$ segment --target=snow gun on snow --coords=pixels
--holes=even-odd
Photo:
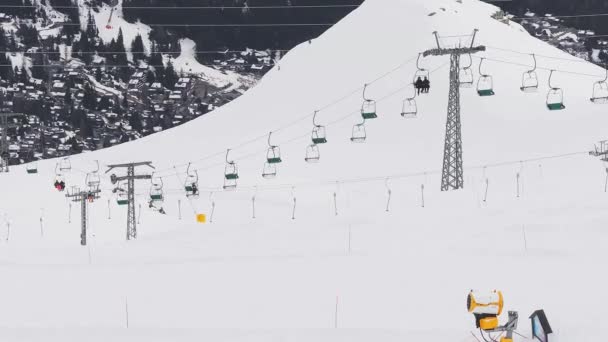
[[[518,313],[515,311],[509,311],[507,324],[499,325],[499,317],[503,311],[504,303],[503,296],[500,291],[480,292],[472,290],[468,295],[467,300],[467,310],[475,316],[476,326],[480,331],[481,336],[485,342],[513,342],[513,335],[518,323]],[[504,335],[497,341],[491,334],[494,333],[500,333]]]

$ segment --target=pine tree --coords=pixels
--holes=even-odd
[[[133,55],[133,61],[135,62],[139,61],[144,60],[146,56],[144,52],[145,50],[142,37],[138,34],[135,38],[133,42],[131,50]]]
[[[165,69],[163,81],[163,86],[168,89],[173,90],[175,89],[175,83],[177,82],[178,78],[172,63],[173,62],[169,61],[167,66]]]
[[[0,79],[4,79],[5,80],[9,79],[11,72],[10,62],[4,53],[0,53]]]
[[[96,99],[97,97],[95,91],[92,86],[88,83],[86,83],[84,89],[83,106],[86,108],[90,110],[95,110],[96,108]]]
[[[116,44],[115,48],[112,52],[116,52],[115,60],[116,64],[121,65],[127,65],[128,61],[127,59],[125,46],[124,43],[124,38],[122,28],[121,29],[120,27],[118,36],[115,44]]]

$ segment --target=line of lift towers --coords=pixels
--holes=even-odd
[[[478,30],[474,30],[470,38],[470,46],[444,47],[437,32],[433,33],[437,47],[423,52],[418,57],[414,83],[418,77],[430,78],[430,72],[420,66],[420,56],[450,56],[449,93],[444,149],[441,191],[455,190],[464,188],[463,174],[462,139],[460,113],[460,88],[468,88],[473,86],[474,78],[472,70],[472,54],[485,51],[485,46],[475,46],[475,38]],[[150,180],[150,207],[163,212],[162,205],[164,199],[162,177],[155,178],[153,174],[136,174],[136,168],[145,166],[154,169],[150,161],[143,162],[109,165],[106,174],[115,169],[126,170],[126,175],[122,176],[111,175],[110,178],[115,187],[113,191],[116,195],[117,205],[128,205],[126,239],[131,240],[137,238],[137,224],[135,210],[135,180]],[[72,201],[81,203],[81,244],[86,246],[87,214],[87,202],[92,202],[99,198],[100,191],[99,162],[96,170],[87,174],[85,182],[85,190],[75,187],[69,187],[66,197]],[[361,108],[362,121],[353,125],[351,141],[355,143],[361,143],[366,141],[365,121],[377,118],[375,100],[366,97],[367,83],[363,89],[363,102]],[[0,142],[0,172],[9,172],[9,148],[7,129],[18,126],[8,119],[24,115],[19,113],[0,113],[0,127],[2,131]],[[327,143],[326,127],[316,122],[318,110],[314,112],[311,144],[307,147],[305,161],[309,163],[317,163],[320,159],[319,145]],[[262,173],[262,178],[271,179],[277,177],[277,167],[282,161],[280,148],[272,143],[272,131],[268,136],[268,149]],[[224,190],[232,190],[236,188],[239,175],[236,162],[230,158],[230,148],[225,155]],[[563,89],[552,85],[553,69],[548,80],[549,88],[546,101],[548,110],[561,110],[565,108],[563,101]],[[495,95],[492,76],[483,72],[482,66],[485,58],[481,58],[479,65],[479,78],[477,82],[477,94],[482,97]],[[537,92],[539,84],[539,79],[536,73],[537,65],[535,54],[531,54],[534,64],[532,69],[523,73],[520,90],[524,92]],[[198,173],[188,164],[184,187],[187,198],[199,196]],[[604,80],[594,83],[591,102],[603,104],[608,103],[608,69]],[[56,165],[55,187],[61,192],[66,189],[64,174],[72,169],[69,158],[63,158]],[[416,90],[414,94],[403,101],[401,115],[405,118],[416,118],[418,110],[415,99]],[[599,157],[608,164],[608,142],[602,141],[590,154]],[[37,173],[37,164],[34,162],[27,165],[26,169],[29,174]],[[468,56],[468,64],[461,68],[461,56]],[[608,167],[606,184],[608,188]]]

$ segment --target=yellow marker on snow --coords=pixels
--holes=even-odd
[[[206,223],[206,215],[204,214],[197,214],[196,217],[197,222],[202,224]]]

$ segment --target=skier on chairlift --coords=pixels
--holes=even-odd
[[[423,90],[423,81],[421,77],[418,77],[414,84],[416,91],[417,89],[417,94],[420,95]]]
[[[422,82],[423,93],[429,93],[430,87],[430,82],[426,76]]]
[[[64,191],[65,187],[65,183],[64,181],[60,181],[56,180],[54,184],[54,187],[59,191]]]

